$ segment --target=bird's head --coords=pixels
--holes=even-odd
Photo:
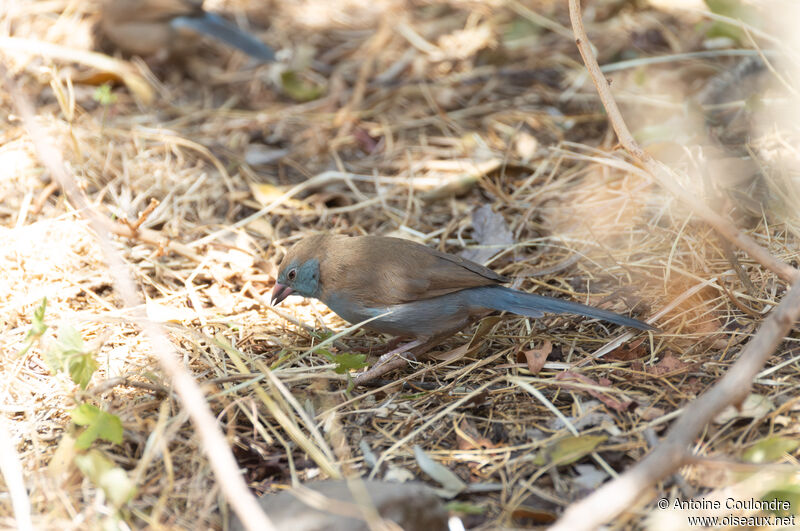
[[[321,237],[304,238],[289,251],[280,264],[277,279],[271,295],[273,305],[277,305],[290,295],[296,293],[304,297],[319,297],[320,291],[320,262],[318,257],[323,252],[321,246],[322,242]]]

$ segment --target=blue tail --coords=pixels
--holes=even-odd
[[[186,16],[176,17],[172,22],[173,27],[180,28],[188,28],[194,31],[214,38],[240,50],[255,58],[265,62],[271,62],[275,60],[274,51],[256,38],[240,29],[232,23],[212,13],[204,13],[203,16]]]
[[[522,292],[501,286],[487,286],[465,290],[469,295],[470,304],[500,311],[506,311],[528,317],[542,317],[545,313],[568,314],[574,314],[599,319],[613,323],[642,330],[657,330],[653,326],[636,319],[605,310],[574,302]]]

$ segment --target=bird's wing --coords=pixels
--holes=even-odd
[[[397,238],[365,236],[356,238],[333,237],[328,240],[325,249],[325,256],[321,261],[321,280],[324,291],[337,291],[369,307],[383,307],[436,297],[464,289],[507,282],[506,278],[485,267],[457,256],[444,253],[417,243]]]

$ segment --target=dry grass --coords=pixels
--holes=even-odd
[[[268,10],[236,0],[208,6],[243,13],[269,44],[292,51],[283,59],[327,91],[321,99],[300,104],[281,94],[278,66],[251,66],[241,54],[208,48],[179,68],[136,62],[144,78],[158,79],[152,104],[140,104],[125,86],[115,87],[113,104],[97,103],[86,66],[12,52],[5,59],[94,206],[108,218],[135,220],[154,198],[160,203],[145,219],[139,237],[116,239],[120,250],[134,269],[151,318],[164,322],[187,367],[202,384],[252,488],[259,493],[338,472],[370,474],[362,445],[379,457],[378,478],[405,469],[423,478],[411,451],[415,443],[470,483],[496,484],[497,489],[458,497],[483,512],[463,517],[470,528],[542,524],[592,487],[593,474],[622,469],[643,456],[677,409],[718,379],[786,287],[726,245],[673,198],[640,175],[615,166],[612,138],[570,39],[531,27],[522,5],[485,3],[271,2]],[[227,510],[187,417],[179,408],[138,328],[120,311],[98,246],[86,223],[50,184],[2,89],[5,128],[0,134],[0,274],[0,339],[3,415],[23,466],[36,526],[45,529],[93,529],[112,519],[113,506],[89,480],[54,458],[74,405],[85,400],[120,416],[126,433],[122,445],[96,443],[136,481],[138,491],[116,524],[140,528],[220,528]],[[276,313],[262,304],[277,262],[288,245],[312,231],[403,235],[455,253],[474,245],[470,212],[487,203],[504,217],[517,243],[491,260],[494,269],[519,280],[519,289],[568,298],[655,320],[662,333],[608,347],[624,331],[572,317],[501,320],[461,359],[423,362],[393,376],[405,386],[350,390],[326,357],[312,351],[321,330],[347,327],[320,303],[290,299]],[[783,261],[798,262],[797,130],[761,121],[751,147],[764,160],[758,179],[731,182],[714,176],[688,184]],[[654,155],[696,169],[712,144],[700,113],[686,111],[685,100],[700,91],[723,58],[652,65],[613,74],[613,85],[633,127]],[[744,449],[769,435],[797,436],[797,337],[789,337],[753,389],[773,403],[761,416],[711,425],[695,448],[699,457],[740,459]],[[602,64],[628,57],[693,51],[702,46],[697,15],[625,8],[615,14],[615,2],[597,2],[590,30]],[[58,1],[20,2],[2,16],[3,33],[80,49],[91,49],[92,3]],[[43,354],[62,326],[73,325],[95,352],[99,368],[86,391],[47,369]],[[582,434],[608,437],[577,465],[542,464],[533,457],[571,431]],[[702,461],[684,470],[684,481],[662,484],[657,497],[689,497],[735,480],[710,478]],[[46,296],[48,333],[21,357],[34,310]],[[517,355],[550,341],[554,349],[535,377]],[[339,349],[380,345],[385,339],[360,331],[340,339]],[[564,26],[567,7],[539,1],[526,5]],[[0,527],[16,527],[10,499],[0,493]],[[437,357],[470,341],[472,329],[440,346]],[[592,380],[591,385],[563,379],[565,370]],[[640,509],[631,522],[640,526],[651,510]],[[471,426],[485,443],[463,435]],[[313,51],[315,72],[303,72]],[[301,182],[293,197],[275,201]]]

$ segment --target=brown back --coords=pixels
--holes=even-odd
[[[365,236],[355,237],[324,234],[305,238],[292,248],[282,262],[281,270],[294,260],[301,263],[310,258],[318,258],[320,263],[321,300],[325,300],[332,291],[340,291],[363,304],[376,307],[386,306],[435,297],[464,289],[507,282],[506,278],[485,267],[471,261],[404,239],[375,236]]]

